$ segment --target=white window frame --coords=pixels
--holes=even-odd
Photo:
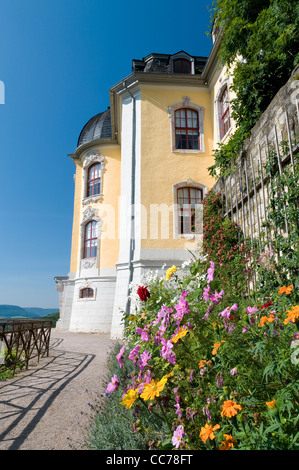
[[[185,234],[180,233],[178,223],[178,212],[180,208],[177,202],[178,198],[178,189],[187,187],[191,187],[199,189],[202,191],[203,199],[207,193],[207,187],[203,184],[195,181],[190,178],[189,179],[175,184],[173,186],[173,199],[174,203],[173,218],[173,226],[174,238],[183,238],[192,240],[193,239],[199,239],[203,237],[201,231],[198,233]]]
[[[104,156],[99,154],[98,152],[93,151],[87,153],[83,158],[83,187],[82,204],[83,206],[91,203],[102,202],[103,198],[103,176],[105,164],[105,160]],[[96,163],[100,163],[101,165],[100,175],[101,181],[101,193],[96,195],[87,196],[87,189],[88,191],[87,185],[89,168]]]
[[[191,102],[189,96],[184,96],[183,101],[174,104],[168,107],[168,112],[170,121],[171,131],[171,149],[173,153],[189,153],[187,154],[196,153],[205,153],[204,142],[204,128],[203,124],[204,118],[204,108],[201,106]],[[199,149],[176,149],[175,116],[175,111],[179,109],[185,109],[188,108],[197,111],[198,115],[199,135]]]

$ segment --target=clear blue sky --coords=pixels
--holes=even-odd
[[[67,155],[75,150],[78,137],[83,126],[94,115],[105,110],[109,104],[109,88],[131,73],[132,59],[141,59],[152,52],[172,54],[182,50],[194,55],[209,56],[212,42],[206,34],[209,28],[210,15],[207,6],[208,0],[192,0],[183,2],[175,0],[130,1],[74,0],[1,0],[0,13],[0,80],[5,84],[5,104],[0,104],[0,221],[0,304],[11,304],[26,307],[58,308],[59,304],[53,277],[69,274],[74,186],[73,177],[75,166]]]

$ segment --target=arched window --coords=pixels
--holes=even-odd
[[[173,73],[180,73],[191,74],[191,63],[189,60],[181,58],[177,59],[176,58],[173,62]]]
[[[87,187],[87,197],[97,195],[101,193],[101,163],[96,163],[92,165],[91,165],[88,170]]]
[[[175,135],[176,149],[199,149],[199,128],[198,111],[188,108],[183,108],[175,111]]]
[[[221,141],[230,128],[230,114],[229,105],[228,90],[227,86],[225,86],[219,97],[219,121],[220,135],[220,139]]]
[[[96,221],[91,221],[86,224],[85,228],[84,237],[84,253],[83,257],[86,258],[95,257],[97,256],[98,234],[98,225]]]
[[[202,201],[203,197],[203,191],[199,188],[186,186],[177,189],[178,218],[178,234],[194,234],[199,233],[199,224],[201,221],[197,220],[197,210]]]
[[[93,289],[89,288],[84,288],[80,290],[79,294],[79,298],[82,299],[88,298],[92,298],[94,297],[94,293]]]

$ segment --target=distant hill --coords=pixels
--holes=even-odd
[[[59,308],[47,309],[32,307],[21,307],[13,305],[0,305],[0,319],[27,318],[40,318],[59,311]]]

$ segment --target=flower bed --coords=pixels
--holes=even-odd
[[[110,397],[120,392],[119,407],[130,415],[134,421],[132,432],[151,435],[146,448],[162,449],[223,450],[298,449],[298,411],[299,315],[298,299],[293,286],[285,286],[269,294],[268,298],[262,299],[255,293],[255,299],[240,295],[234,299],[219,286],[221,267],[214,262],[198,259],[184,270],[172,267],[160,278],[157,273],[148,277],[142,286],[132,286],[132,296],[135,310],[125,319],[125,341],[116,356],[117,362],[110,382],[107,386],[107,393]],[[150,417],[155,416],[155,422],[162,422],[160,427],[150,430],[149,421],[144,419],[145,413]],[[126,385],[118,379],[126,367],[131,372],[126,375]]]

